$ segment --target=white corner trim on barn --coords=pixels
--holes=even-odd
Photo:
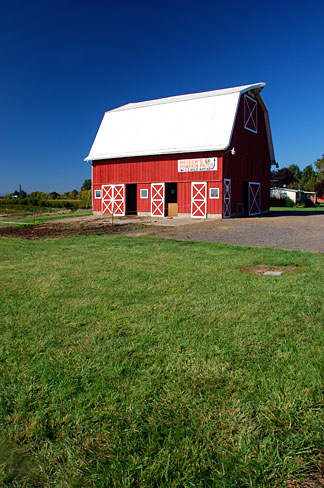
[[[227,149],[230,144],[240,97],[244,93],[253,94],[261,104],[267,117],[267,110],[260,94],[266,83],[260,83],[213,91],[165,98],[143,102],[128,104],[105,113],[92,147],[86,161],[127,157],[218,150]],[[273,154],[270,124],[267,129],[270,150]]]

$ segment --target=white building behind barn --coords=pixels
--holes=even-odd
[[[293,189],[282,187],[275,187],[270,189],[270,198],[281,199],[288,198],[294,202],[294,204],[301,203],[311,199],[316,204],[316,192],[311,192],[300,190]]]

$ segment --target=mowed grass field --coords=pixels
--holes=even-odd
[[[89,236],[70,239],[29,241],[0,239],[1,295],[0,311],[1,329],[1,375],[0,486],[17,487],[225,487],[284,488],[290,480],[310,478],[311,472],[323,469],[324,383],[324,255],[256,248],[247,248],[208,243],[181,242],[144,237]],[[259,265],[300,267],[281,276],[257,276],[242,272],[242,267]]]

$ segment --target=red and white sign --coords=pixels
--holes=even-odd
[[[217,169],[217,158],[198,158],[196,159],[192,159],[178,160],[178,172],[184,172],[205,171],[212,171],[212,170],[216,171]]]
[[[164,183],[159,183],[157,184],[152,184],[151,187],[151,216],[160,217],[164,217]]]
[[[125,184],[118,184],[116,185],[102,185],[102,213],[105,214],[120,216],[125,216]]]
[[[191,201],[191,218],[205,218],[207,213],[206,202],[207,186],[206,182],[199,182],[195,183],[192,183],[191,188],[192,192]]]

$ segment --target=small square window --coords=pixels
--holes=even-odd
[[[95,190],[95,197],[96,199],[100,199],[101,197],[101,190]]]
[[[219,197],[219,188],[210,188],[210,199],[218,199]]]
[[[143,199],[147,199],[148,197],[148,189],[141,189],[140,192],[140,198]]]

